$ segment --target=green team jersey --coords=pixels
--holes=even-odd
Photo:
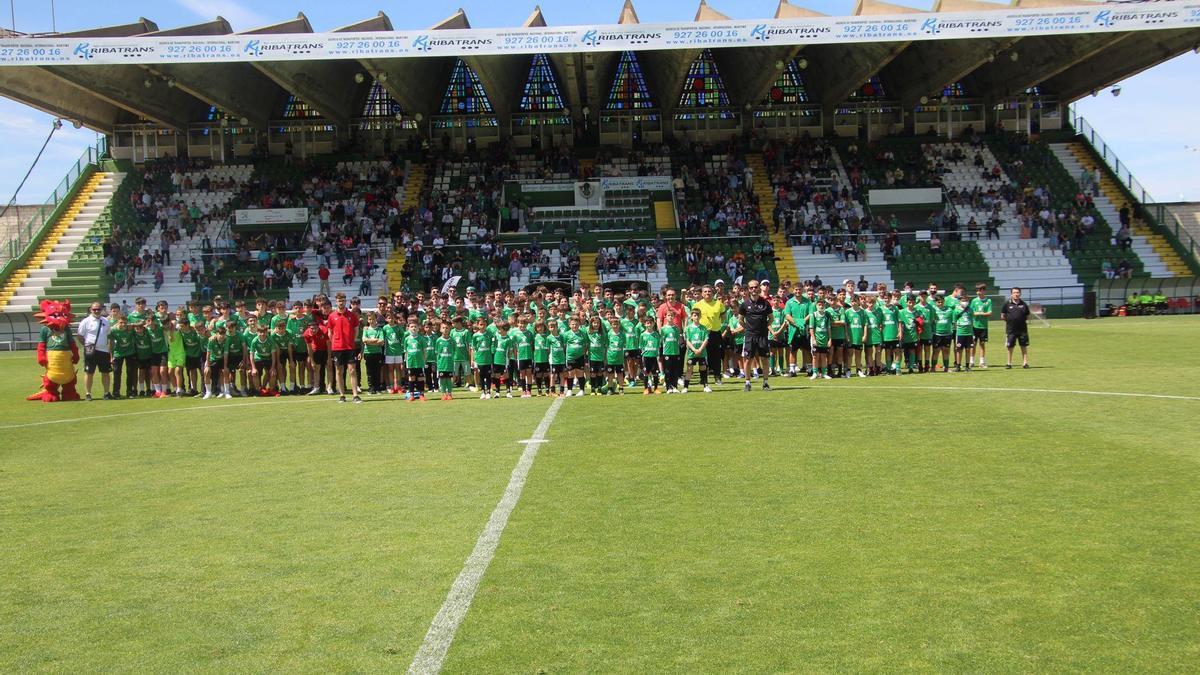
[[[898,313],[899,323],[903,327],[902,342],[905,344],[912,344],[917,342],[918,336],[916,317],[917,316],[915,311],[904,308]]]
[[[584,356],[588,348],[587,337],[582,329],[576,330],[572,330],[568,329],[565,333],[562,333],[566,346],[567,357],[568,361],[573,361]]]
[[[228,338],[224,339],[219,339],[214,337],[209,339],[207,344],[208,360],[211,363],[219,363],[223,361],[227,351],[227,342]]]
[[[974,332],[974,324],[969,306],[968,308],[955,308],[953,311],[953,318],[956,329],[956,335],[961,336],[973,336]]]
[[[262,337],[255,335],[249,342],[249,350],[252,356],[255,361],[263,361],[271,359],[272,354],[275,348],[275,342],[272,336],[268,335]]]
[[[126,318],[128,325],[132,326],[141,322],[151,313],[147,312],[142,312],[135,309],[126,314]]]
[[[929,339],[933,333],[933,327],[931,319],[932,313],[926,304],[918,303],[914,305],[913,314],[920,319],[919,339]]]
[[[623,340],[627,350],[632,351],[636,350],[639,343],[639,335],[643,329],[641,324],[635,319],[622,318],[620,321],[622,328],[623,336]]]
[[[474,364],[476,367],[485,366],[490,366],[492,361],[492,353],[494,348],[493,339],[493,334],[486,329],[485,330],[473,333],[471,337],[471,343],[474,359]]]
[[[564,365],[566,362],[566,347],[564,339],[561,334],[555,334],[551,333],[546,336],[546,341],[549,352],[549,363],[552,365]]]
[[[389,324],[383,327],[382,331],[384,342],[384,356],[404,356],[404,347],[403,342],[405,335],[405,329],[401,326]]]
[[[513,335],[511,331],[506,334],[497,333],[493,338],[493,366],[507,366],[510,353],[514,343]]]
[[[681,347],[680,342],[681,333],[678,327],[672,323],[667,323],[659,332],[662,343],[662,352],[663,356],[679,356]]]
[[[835,307],[826,308],[831,317],[831,340],[845,341],[845,320],[844,316],[845,308]]]
[[[606,335],[604,329],[597,331],[588,328],[585,332],[585,336],[588,346],[588,360],[595,362],[605,362],[607,344]]]
[[[428,333],[424,333],[423,336],[425,340],[425,357],[427,365],[436,365],[437,352],[436,347],[436,342],[439,335],[433,335]]]
[[[155,321],[146,331],[149,336],[151,347],[152,354],[162,354],[167,353],[169,349],[164,330],[161,324]]]
[[[868,346],[874,346],[879,345],[882,341],[881,319],[879,314],[872,309],[862,309],[861,311],[865,319],[864,324],[865,328],[864,343]]]
[[[136,354],[139,359],[148,359],[153,353],[151,347],[151,339],[148,332],[144,329],[140,331],[135,330],[133,336]]]
[[[970,301],[969,308],[972,315],[973,323],[973,327],[977,329],[983,329],[987,327],[992,311],[992,300],[988,298],[981,299],[977,297]],[[976,314],[982,312],[988,316],[980,316]]]
[[[289,334],[296,335],[303,335],[304,331],[314,322],[310,314],[304,314],[299,316],[291,316],[286,319],[286,329]]]
[[[272,316],[270,323],[270,327],[273,334],[279,325],[283,325],[286,329],[289,319],[285,314],[277,314]]]
[[[368,326],[363,329],[363,355],[374,354],[383,354],[384,345],[375,345],[367,343],[365,340],[384,339],[384,327],[374,327]]]
[[[660,334],[655,331],[643,331],[640,336],[639,342],[642,355],[645,358],[658,358],[662,345],[662,340]]]
[[[783,311],[785,318],[790,318],[792,321],[789,327],[787,339],[791,341],[799,331],[802,333],[807,331],[808,323],[808,316],[811,312],[811,304],[806,298],[793,296],[785,304]]]
[[[899,340],[899,325],[896,308],[891,306],[887,306],[882,309],[881,319],[882,333],[882,339],[885,343]]]
[[[812,333],[813,346],[820,347],[830,347],[832,323],[833,318],[830,309],[826,308],[825,310],[815,309],[809,316],[809,327]]]
[[[518,361],[531,361],[533,357],[533,333],[528,329],[523,329],[518,327],[510,332],[516,351],[516,357]]]
[[[113,358],[123,358],[135,355],[136,351],[134,344],[134,340],[133,331],[127,328],[123,330],[118,328],[111,328],[109,336],[109,341],[111,345],[112,355]]]
[[[440,372],[452,372],[454,367],[456,346],[453,337],[442,337],[438,336],[435,344],[436,356],[436,369]]]
[[[64,331],[52,331],[49,327],[43,326],[40,331],[40,341],[46,345],[46,349],[50,351],[69,351],[73,340],[72,332],[69,326]]]
[[[228,332],[226,339],[226,352],[231,357],[236,357],[240,358],[243,352],[245,343],[241,334],[236,332]]]
[[[454,360],[457,362],[466,362],[469,358],[469,349],[471,341],[471,330],[464,328],[460,329],[451,329],[450,336],[454,344]]]
[[[772,317],[769,326],[768,336],[774,340],[783,341],[787,339],[787,331],[783,329],[785,322],[784,309],[775,309],[772,313]]]
[[[624,332],[619,328],[614,331],[611,327],[606,330],[606,346],[605,359],[606,365],[613,366],[618,366],[624,363],[624,351],[625,347],[624,336]]]
[[[935,335],[940,336],[948,336],[953,333],[954,319],[954,308],[942,306],[934,308]]]
[[[691,347],[700,347],[708,337],[708,330],[702,325],[690,321],[684,329],[685,338],[689,344],[687,354],[694,354]]]
[[[843,314],[845,323],[845,328],[848,338],[850,344],[856,346],[862,345],[864,340],[865,324],[864,325],[865,311],[851,307],[846,309]]]
[[[186,356],[182,339],[179,330],[173,330],[167,335],[167,339],[169,360],[182,361]]]
[[[731,314],[728,318],[726,325],[730,331],[732,339],[734,345],[744,345],[745,335],[744,330],[739,332],[732,332],[735,330],[741,328],[741,323],[737,316]]]
[[[547,334],[543,333],[535,333],[533,339],[533,361],[537,364],[547,364],[549,361],[550,345]]]
[[[417,368],[424,368],[426,364],[426,349],[427,345],[425,336],[415,332],[406,334],[403,342],[405,353],[405,366],[410,369]]]
[[[194,330],[187,331],[179,331],[183,342],[185,356],[190,357],[197,357],[201,355],[203,351],[205,339]]]

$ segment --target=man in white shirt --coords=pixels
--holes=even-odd
[[[88,315],[80,321],[76,335],[77,339],[83,348],[85,377],[85,400],[92,401],[93,375],[98,367],[102,376],[103,400],[111,400],[110,388],[111,356],[109,344],[109,320],[102,315],[103,304],[94,301],[90,306]]]

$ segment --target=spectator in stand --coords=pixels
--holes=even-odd
[[[931,235],[929,242],[929,249],[931,254],[940,254],[942,243],[939,236],[936,232]]]
[[[330,286],[329,282],[330,274],[330,270],[325,264],[321,264],[318,269],[319,287],[319,293],[328,296],[330,293]]]

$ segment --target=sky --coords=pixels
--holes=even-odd
[[[164,29],[225,17],[236,32],[286,20],[303,11],[317,31],[331,30],[386,11],[397,29],[420,28],[435,24],[462,6],[474,28],[518,26],[539,2],[550,25],[614,23],[624,1],[584,2],[577,0],[529,0],[528,4],[490,0],[451,0],[447,3],[409,2],[394,5],[376,0],[343,0],[339,2],[206,0],[124,0],[120,3],[101,3],[79,0],[56,0],[54,28],[66,31],[130,22],[144,15]],[[1122,82],[1119,98],[1105,91],[1077,102],[1078,109],[1156,200],[1163,201],[1200,201],[1200,127],[1194,123],[1194,111],[1200,108],[1200,55],[1190,52]],[[0,198],[7,203],[50,131],[54,117],[8,99],[0,100]],[[74,130],[69,124],[57,131],[16,201],[22,204],[43,203],[78,157],[97,140],[94,130]],[[679,21],[693,18],[699,0],[634,0],[641,22]],[[15,3],[17,31],[40,32],[52,30],[51,0],[22,0]],[[736,19],[773,17],[778,0],[710,0],[710,6]],[[796,0],[792,3],[831,15],[850,14],[854,0]],[[933,3],[916,0],[892,0],[897,3],[928,10]],[[7,16],[0,23],[11,28]]]

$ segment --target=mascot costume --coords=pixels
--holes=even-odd
[[[70,310],[70,300],[60,301],[43,300],[40,304],[41,311],[35,315],[43,325],[40,334],[37,357],[38,362],[45,370],[41,390],[29,396],[26,400],[50,402],[65,400],[80,400],[76,388],[76,376],[75,365],[79,360],[79,352],[71,326],[73,316]]]

